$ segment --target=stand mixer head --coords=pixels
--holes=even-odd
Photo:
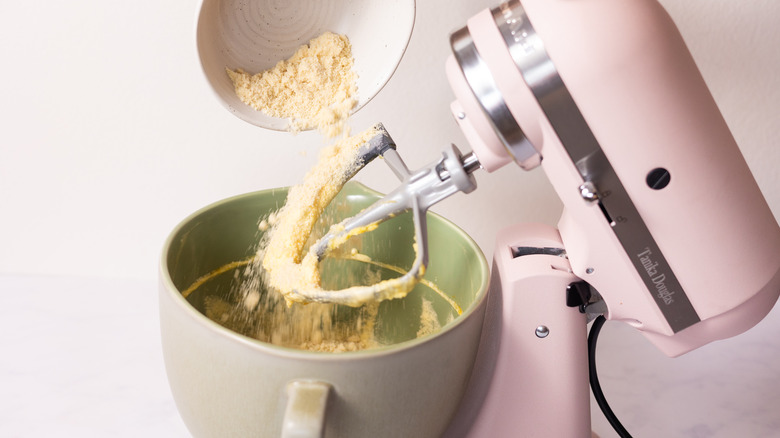
[[[446,67],[457,101],[452,105],[457,120],[488,172],[512,161],[528,169],[540,163],[566,207],[558,228],[574,273],[603,297],[607,318],[624,321],[643,332],[658,348],[673,357],[715,340],[733,336],[753,326],[768,313],[780,293],[780,230],[673,21],[656,1],[583,0],[569,1],[514,0],[474,17],[451,38],[454,54]],[[725,269],[715,276],[712,268]]]
[[[780,230],[673,21],[655,0],[628,2],[620,0],[524,0],[512,0],[492,10],[481,12],[451,36],[453,54],[447,62],[447,74],[457,100],[452,104],[452,112],[475,151],[466,159],[453,159],[451,169],[468,175],[479,166],[491,172],[513,161],[526,170],[541,165],[565,205],[558,230],[573,271],[584,283],[574,300],[585,310],[633,325],[666,354],[674,357],[713,341],[736,335],[755,325],[769,312],[780,293]],[[420,194],[442,181],[434,178],[416,187],[406,181],[396,192]],[[354,218],[355,224],[377,219],[376,211]]]

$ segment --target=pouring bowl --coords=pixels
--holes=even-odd
[[[327,31],[346,35],[351,42],[355,69],[357,74],[358,102],[353,112],[367,104],[382,88],[392,76],[401,60],[410,39],[415,19],[415,0],[391,0],[378,2],[358,0],[202,0],[197,19],[196,37],[197,49],[203,72],[218,101],[240,119],[260,127],[275,130],[286,130],[289,120],[269,116],[245,104],[236,96],[232,82],[226,72],[226,68],[243,70],[253,74],[272,68],[277,62],[288,58],[302,45]]]

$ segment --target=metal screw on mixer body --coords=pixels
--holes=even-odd
[[[544,338],[548,336],[550,332],[548,327],[543,325],[539,325],[535,330],[535,333],[538,338]]]
[[[598,192],[593,182],[588,181],[583,184],[579,187],[580,193],[583,199],[590,202],[598,201],[599,199]]]

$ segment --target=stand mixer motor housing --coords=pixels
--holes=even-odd
[[[715,340],[737,335],[755,325],[769,312],[780,293],[780,229],[673,21],[656,0],[514,0],[470,18],[468,25],[451,36],[454,55],[447,61],[447,74],[457,99],[451,108],[484,169],[492,171],[513,161],[527,170],[541,164],[565,207],[557,229],[573,273],[597,291],[606,305],[605,317],[632,325],[668,356],[677,356]],[[496,252],[509,251],[501,241]]]

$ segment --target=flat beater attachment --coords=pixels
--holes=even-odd
[[[453,145],[444,150],[440,159],[419,170],[412,172],[408,169],[395,148],[395,143],[380,123],[376,128],[381,132],[365,144],[365,151],[360,153],[361,167],[378,156],[382,157],[401,182],[399,187],[358,214],[331,228],[331,232],[322,237],[313,248],[320,260],[344,242],[357,230],[380,223],[407,211],[412,210],[417,247],[415,259],[410,270],[396,281],[386,287],[381,287],[384,282],[370,287],[359,287],[336,291],[295,291],[307,301],[326,302],[354,305],[372,300],[380,300],[399,297],[398,284],[412,285],[403,294],[408,293],[424,274],[428,261],[428,247],[426,213],[431,206],[458,192],[471,193],[477,186],[471,173],[481,165],[472,153],[464,155]],[[360,298],[356,294],[365,295]]]

